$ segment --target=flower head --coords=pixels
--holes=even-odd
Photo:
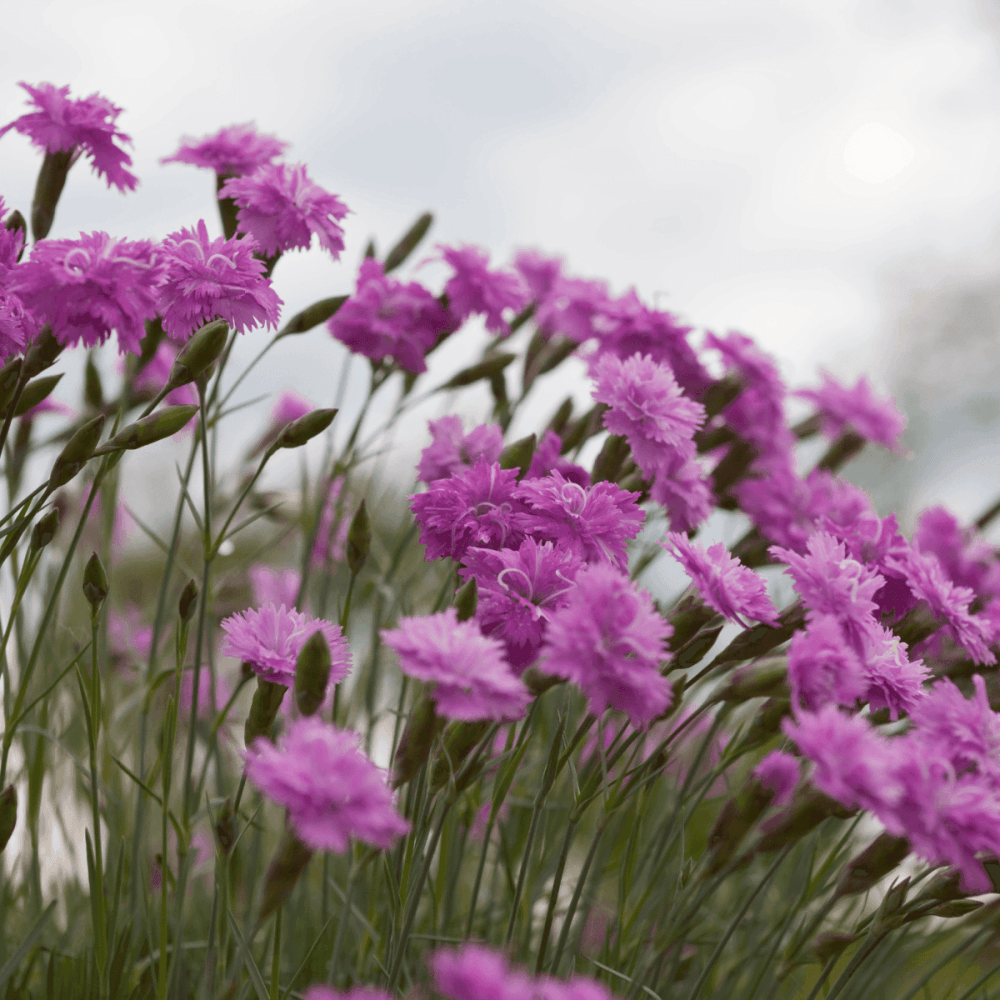
[[[685,532],[695,530],[710,516],[714,505],[714,497],[711,486],[701,465],[695,457],[686,457],[682,451],[666,455],[657,469],[650,491],[651,498],[666,509],[672,531]]]
[[[115,332],[121,352],[140,353],[140,340],[145,336],[144,322],[156,315],[158,291],[163,271],[152,243],[148,241],[126,241],[102,232],[92,232],[77,239],[41,240],[33,246],[30,258],[10,271],[7,278],[10,290],[17,294],[38,323],[49,325],[60,344],[71,346],[81,343],[88,347],[103,343]]]
[[[536,446],[529,469],[525,476],[526,480],[544,478],[557,471],[566,479],[585,488],[590,486],[590,475],[584,468],[562,457],[562,440],[553,430],[547,430]]]
[[[544,299],[540,301],[534,317],[539,330],[549,335],[563,335],[579,343],[583,343],[597,336],[597,331],[602,322],[605,309],[611,301],[606,285],[602,282],[566,277],[557,277]]]
[[[161,163],[178,162],[214,170],[219,176],[236,176],[251,173],[259,167],[270,163],[286,149],[288,144],[271,135],[259,134],[253,122],[225,127],[214,134],[198,140],[184,136],[177,152],[162,159]]]
[[[514,255],[513,266],[527,287],[533,300],[537,303],[544,302],[550,295],[562,272],[562,259],[558,257],[549,257],[535,250],[528,249],[519,251]]]
[[[954,516],[942,506],[928,508],[920,516],[913,536],[914,546],[921,551],[935,555],[947,577],[956,585],[970,588],[983,600],[1000,595],[1000,563],[992,547],[973,529],[965,529]],[[895,554],[903,555],[906,551]]]
[[[801,776],[801,764],[797,758],[781,750],[774,750],[767,754],[758,764],[753,773],[755,778],[767,789],[774,793],[772,805],[781,806],[790,801]]]
[[[160,292],[159,308],[166,333],[174,340],[186,340],[197,328],[217,318],[226,319],[239,333],[259,324],[276,326],[282,303],[265,274],[265,264],[254,256],[258,244],[251,238],[210,239],[204,221],[200,220],[195,230],[184,228],[166,238],[162,245],[165,261],[165,276]]]
[[[881,399],[876,397],[866,377],[860,377],[854,388],[848,389],[825,371],[820,373],[824,384],[818,389],[800,390],[795,394],[815,402],[819,412],[823,431],[827,436],[836,437],[849,427],[866,439],[882,445],[889,449],[897,449],[906,421],[891,399]]]
[[[498,424],[481,424],[465,435],[461,419],[458,415],[449,415],[428,423],[432,439],[432,443],[423,449],[417,471],[419,480],[429,484],[438,479],[448,478],[452,474],[470,467],[481,457],[490,464],[497,461],[503,448],[503,430]]]
[[[302,576],[297,570],[289,568],[282,570],[278,570],[263,564],[257,564],[250,567],[248,572],[255,605],[260,606],[266,604],[294,608]]]
[[[496,334],[508,334],[509,328],[503,314],[505,310],[520,311],[528,302],[528,290],[517,273],[504,270],[488,270],[489,256],[486,251],[473,246],[451,247],[439,245],[442,259],[451,266],[454,272],[444,288],[451,308],[460,321],[474,314],[483,313],[486,318],[486,330]]]
[[[395,630],[382,630],[382,641],[397,652],[401,672],[433,686],[432,693],[439,714],[448,718],[472,721],[491,719],[497,721],[518,719],[523,715],[530,697],[526,687],[511,671],[503,656],[503,646],[495,639],[483,635],[474,621],[459,622],[454,608],[426,617],[401,618]]]
[[[796,631],[790,644],[788,660],[788,675],[794,702],[807,711],[816,711],[826,704],[851,705],[865,693],[866,687],[862,664],[857,652],[847,641],[837,618],[831,615],[823,615],[812,620],[805,631]]]
[[[288,822],[302,842],[312,849],[345,853],[352,838],[382,849],[388,849],[396,838],[409,832],[409,823],[396,812],[383,772],[358,748],[358,737],[324,722],[316,715],[295,720],[277,747],[262,736],[255,740],[246,754],[246,775],[269,799],[287,808]]]
[[[434,952],[428,958],[435,989],[450,1000],[534,1000],[534,983],[527,973],[510,968],[506,955],[482,945],[468,942],[457,949],[441,949]]]
[[[439,336],[455,329],[454,319],[427,290],[417,283],[402,283],[383,273],[383,265],[373,258],[367,258],[361,264],[355,293],[327,322],[329,332],[351,350],[378,362],[390,355],[406,371],[417,373],[426,371],[425,355],[435,344]]]
[[[29,338],[29,331],[33,330],[35,325],[24,309],[23,303],[18,295],[0,293],[0,360],[6,361],[10,357],[23,351]]]
[[[747,628],[746,618],[777,626],[777,612],[768,596],[764,579],[729,553],[722,543],[711,546],[706,550],[688,539],[684,534],[671,532],[660,545],[680,563],[694,584],[705,603],[730,620]]]
[[[317,631],[322,632],[328,643],[331,654],[330,683],[335,683],[347,676],[351,666],[350,653],[340,627],[292,609],[268,603],[257,609],[249,609],[222,620],[220,625],[226,636],[222,649],[223,655],[233,656],[249,664],[259,676],[270,682],[291,686],[294,682],[297,657],[306,640]]]
[[[239,208],[237,215],[239,230],[253,236],[267,256],[297,248],[308,249],[315,233],[320,243],[336,260],[344,248],[343,230],[338,223],[348,214],[348,208],[338,197],[324,190],[309,178],[304,164],[265,164],[251,174],[230,178],[220,190],[220,196],[232,199]]]
[[[671,684],[659,671],[660,661],[666,658],[666,642],[673,629],[656,611],[649,596],[611,566],[601,564],[584,568],[578,574],[564,606],[554,611],[551,615],[540,667],[546,672],[574,681],[587,696],[591,713],[600,715],[609,707],[626,713],[634,726],[644,725],[668,708],[672,699]]]
[[[322,984],[314,984],[306,989],[303,994],[303,1000],[392,1000],[392,996],[384,990],[369,986],[357,985],[346,991],[340,992],[329,986]]]
[[[893,720],[897,719],[900,713],[911,713],[925,697],[924,683],[929,677],[931,672],[921,659],[910,660],[908,656],[908,646],[890,631],[877,623],[865,638],[862,659],[866,690],[864,695],[873,711],[887,707]]]
[[[28,137],[35,146],[50,153],[74,150],[74,159],[85,151],[90,157],[94,170],[105,179],[109,187],[113,185],[123,192],[137,188],[138,179],[125,168],[132,165],[131,157],[117,144],[116,139],[131,143],[131,139],[114,126],[121,109],[96,93],[87,98],[69,99],[69,85],[59,88],[47,82],[34,87],[22,82],[20,86],[29,94],[29,101],[37,110],[24,115],[0,129],[0,138],[11,128]]]

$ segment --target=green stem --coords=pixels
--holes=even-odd
[[[340,953],[352,910],[352,899],[358,873],[355,865],[353,864],[348,876],[342,913],[338,924],[332,953],[328,965],[326,978],[328,983],[335,986]]]
[[[567,824],[566,834],[554,876],[538,951],[538,955],[535,968],[536,974],[541,974],[544,967],[544,960],[553,922],[563,874],[577,823],[571,819]]]
[[[91,611],[91,652],[92,668],[88,728],[91,781],[91,796],[95,867],[94,906],[95,920],[95,957],[102,982],[107,961],[106,924],[104,916],[103,863],[102,841],[100,827],[99,789],[97,752],[97,743],[100,733],[101,711],[101,690],[98,653],[99,613],[96,609]]]
[[[276,911],[274,929],[271,976],[269,1000],[279,1000],[280,992],[280,967],[281,945],[281,924],[283,907],[279,906]]]

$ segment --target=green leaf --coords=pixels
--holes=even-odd
[[[11,977],[18,969],[41,935],[56,906],[56,901],[52,901],[39,917],[10,959],[0,969],[0,991],[4,988]]]
[[[250,980],[259,1000],[269,1000],[269,994],[259,970],[250,952],[246,941],[243,936],[238,923],[235,919],[229,906],[226,903],[226,912],[230,927],[238,946],[241,957],[247,969]]]

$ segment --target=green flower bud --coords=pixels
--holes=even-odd
[[[573,401],[572,397],[567,397],[550,420],[547,429],[561,436],[563,431],[572,415],[573,409]]]
[[[85,402],[94,409],[101,409],[104,401],[102,382],[98,371],[94,363],[92,353],[88,353],[85,369],[85,389],[84,394]]]
[[[499,457],[499,461],[501,469],[520,469],[518,479],[522,478],[529,470],[537,442],[536,434],[531,434],[505,447]]]
[[[5,414],[14,396],[21,373],[23,362],[22,358],[18,357],[8,362],[0,371],[0,414]]]
[[[362,568],[369,553],[372,536],[364,500],[363,499],[350,524],[347,537],[346,554],[349,569],[352,575],[356,575]]]
[[[849,818],[858,812],[846,809],[833,799],[814,789],[806,788],[795,795],[792,802],[776,815],[762,825],[761,835],[753,849],[755,853],[768,853],[800,840],[826,819],[832,817]]]
[[[668,648],[674,652],[680,649],[717,615],[715,611],[704,603],[696,594],[686,594],[669,613],[669,621],[674,631],[668,643]]]
[[[57,375],[34,379],[25,386],[14,412],[15,417],[22,416],[49,396],[63,376],[61,372]]]
[[[11,783],[0,795],[0,854],[4,849],[16,827],[18,798],[16,787]]]
[[[432,698],[425,694],[410,713],[400,738],[393,764],[392,786],[397,788],[409,781],[427,760],[434,740],[443,727],[445,720],[436,715]]]
[[[222,807],[216,816],[215,827],[216,836],[218,840],[220,850],[223,856],[228,856],[237,838],[237,830],[232,798],[227,796]]]
[[[616,483],[626,461],[631,455],[630,448],[624,436],[611,434],[605,441],[593,467],[591,479],[593,483],[604,481]]]
[[[30,550],[37,551],[49,544],[58,530],[60,518],[58,507],[54,507],[35,524],[30,541]]]
[[[598,403],[589,411],[567,425],[565,432],[562,436],[562,446],[561,453],[565,454],[573,450],[589,438],[600,432],[603,427],[603,415],[608,408],[606,404]]]
[[[717,873],[729,863],[743,839],[774,799],[774,791],[766,788],[757,780],[753,779],[725,803],[709,835],[707,846],[712,855],[708,869],[708,875]]]
[[[283,685],[270,682],[258,677],[257,686],[245,724],[244,733],[245,746],[249,746],[259,736],[269,737],[287,688]]]
[[[109,587],[107,576],[103,566],[95,551],[85,566],[82,588],[85,596],[95,613],[100,609],[107,595]]]
[[[772,739],[779,730],[782,720],[787,716],[791,715],[791,706],[790,699],[771,697],[763,704],[754,717],[745,737],[740,744],[740,752],[745,753],[755,749]]]
[[[394,247],[390,250],[385,259],[384,266],[384,273],[388,274],[403,264],[409,257],[427,233],[433,222],[433,215],[428,212],[420,216]]]
[[[31,215],[33,237],[36,242],[47,237],[54,220],[55,210],[71,166],[74,161],[75,145],[66,150],[61,150],[46,153],[36,184]]]
[[[477,610],[478,598],[478,584],[475,577],[470,577],[468,581],[456,592],[455,603],[458,621],[465,621],[473,618]]]
[[[737,635],[732,641],[714,660],[715,665],[759,658],[790,639],[795,630],[805,626],[805,609],[799,601],[784,610],[779,618],[780,624],[776,627],[760,624]]]
[[[25,246],[27,242],[27,224],[21,212],[15,209],[11,211],[4,223],[4,228],[8,231],[20,231],[22,239],[22,246],[17,259],[19,262],[24,252]]]
[[[727,683],[716,693],[712,695],[712,701],[741,702],[764,696],[787,696],[787,663],[783,660],[772,660],[746,665],[735,670]]]
[[[199,407],[194,404],[165,407],[127,426],[98,449],[94,454],[102,455],[124,450],[132,450],[141,448],[173,435],[186,425],[198,411]]]
[[[99,414],[81,427],[69,440],[53,465],[49,480],[49,491],[54,490],[73,479],[83,468],[95,453],[105,422],[105,415]]]
[[[956,918],[964,916],[980,908],[984,905],[982,901],[968,899],[946,902],[941,904],[930,911],[930,915],[947,918]]]
[[[853,431],[847,429],[831,444],[828,450],[821,458],[817,464],[817,469],[824,469],[835,472],[853,458],[866,445],[866,439]]]
[[[670,669],[685,669],[699,663],[714,645],[725,624],[721,623],[703,629],[689,640],[682,648],[677,651],[670,665]]]
[[[338,412],[336,408],[316,409],[287,424],[272,447],[276,450],[280,448],[299,448],[314,437],[324,432],[332,423]]]
[[[217,193],[217,203],[225,239],[230,239],[236,235],[238,224],[238,207],[233,199],[222,197],[219,193],[227,180],[236,175],[227,173],[216,173]]]
[[[325,697],[331,669],[331,655],[328,643],[322,631],[315,631],[303,645],[297,658],[294,688],[296,703],[302,716],[311,716],[318,710]]]
[[[821,964],[825,965],[829,960],[838,956],[851,944],[857,939],[858,935],[829,932],[817,936],[809,946],[809,950]]]
[[[473,365],[459,372],[441,388],[448,389],[463,387],[474,383],[482,379],[488,379],[501,372],[516,359],[515,353],[501,352],[492,355]]]
[[[180,620],[184,623],[189,623],[195,614],[199,592],[198,587],[194,579],[189,579],[181,593],[178,604],[178,609]]]
[[[897,867],[911,851],[908,839],[883,832],[866,848],[848,863],[839,877],[836,893],[837,897],[852,895],[867,891],[880,881],[882,877]]]
[[[461,768],[470,754],[484,737],[490,726],[490,721],[457,722],[451,725],[447,732],[443,749],[439,753],[435,761],[431,778],[431,788],[434,793],[447,784],[450,776]],[[473,780],[479,771],[474,768],[466,776],[463,787]]]
[[[349,298],[346,294],[321,300],[303,310],[286,323],[282,330],[282,335],[294,335],[306,332],[331,318]]]
[[[46,325],[33,339],[26,349],[24,360],[23,376],[27,379],[33,378],[54,364],[63,350],[63,346],[55,337],[50,328]]]
[[[532,695],[537,697],[556,685],[564,683],[564,679],[558,676],[543,673],[534,666],[529,666],[522,675],[522,679]]]
[[[258,923],[262,923],[265,919],[287,900],[307,866],[314,852],[299,840],[290,829],[286,829],[267,872]]]
[[[165,388],[171,390],[194,381],[208,369],[218,358],[224,349],[228,339],[229,331],[228,323],[223,320],[217,320],[204,325],[195,332],[178,353],[173,363]]]

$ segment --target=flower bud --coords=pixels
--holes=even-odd
[[[474,722],[458,722],[449,727],[445,740],[444,746],[436,758],[431,777],[431,791],[436,792],[447,784],[450,776],[461,768],[470,754],[484,737],[490,726],[490,721],[478,721]],[[472,769],[463,785],[474,780],[476,769]]]
[[[48,487],[50,492],[70,481],[79,473],[95,453],[105,422],[105,415],[99,414],[85,424],[71,437],[54,463],[50,475]]]
[[[705,419],[706,423],[719,413],[739,396],[744,387],[744,381],[739,375],[729,374],[709,386],[702,396],[701,401],[705,409]]]
[[[858,935],[833,932],[827,932],[816,937],[809,946],[809,950],[823,966],[832,959],[838,956],[851,944],[857,939]]]
[[[22,358],[18,357],[8,362],[0,369],[0,414],[5,414],[8,407],[13,399],[20,376],[23,363]]]
[[[842,872],[838,881],[836,892],[837,898],[869,891],[885,875],[897,867],[910,852],[910,845],[908,839],[883,832],[866,848],[848,863]]]
[[[680,649],[718,614],[704,603],[698,596],[689,593],[681,599],[668,615],[673,631],[668,643],[668,648],[674,652]]]
[[[807,788],[796,795],[795,799],[778,814],[763,824],[761,835],[753,849],[755,853],[768,853],[798,841],[809,833],[824,820],[831,817],[848,818],[856,814],[857,810],[848,810],[831,798],[814,789]]]
[[[294,691],[297,706],[302,716],[311,716],[318,710],[326,694],[331,668],[331,655],[328,643],[322,631],[315,631],[303,645],[297,658]]]
[[[475,577],[470,577],[468,581],[456,592],[455,603],[458,621],[465,621],[475,617],[478,603],[478,584]]]
[[[791,714],[791,699],[785,698],[772,697],[767,700],[756,713],[739,748],[741,753],[745,753],[755,749],[772,739],[779,729],[782,720]]]
[[[405,262],[425,236],[433,222],[433,215],[428,212],[420,216],[394,247],[390,250],[385,259],[383,270],[387,274],[399,267]]]
[[[725,803],[709,835],[707,845],[712,854],[708,869],[710,875],[719,872],[734,856],[737,849],[746,835],[771,803],[774,797],[774,791],[765,787],[759,780],[753,779]]]
[[[787,663],[783,660],[771,660],[744,666],[735,670],[727,683],[716,693],[712,695],[712,701],[741,702],[764,696],[787,696]]]
[[[703,629],[689,640],[674,656],[671,665],[671,669],[685,669],[699,663],[714,645],[724,626],[724,622]]]
[[[350,524],[347,537],[346,554],[349,569],[352,576],[357,574],[363,566],[369,553],[372,536],[368,519],[364,500],[363,499]]]
[[[245,724],[244,733],[245,745],[249,747],[253,740],[260,736],[269,737],[280,706],[287,688],[283,685],[270,682],[258,677],[257,686]]]
[[[982,901],[968,899],[945,902],[941,904],[930,911],[930,915],[947,918],[956,918],[964,916],[980,908],[984,905]]]
[[[282,329],[282,335],[294,335],[306,332],[331,318],[349,298],[346,294],[321,300],[303,310],[292,318]]]
[[[92,354],[88,353],[85,369],[85,377],[84,396],[86,404],[95,409],[101,409],[104,401],[102,384],[100,375],[94,363]]]
[[[846,430],[831,444],[828,450],[821,458],[817,464],[816,468],[835,472],[853,458],[866,444],[866,439],[854,431]]]
[[[573,412],[573,401],[572,397],[567,397],[563,402],[550,420],[547,429],[552,431],[558,435],[561,435]]]
[[[226,798],[221,809],[216,817],[215,830],[222,856],[228,856],[237,838],[237,832],[232,796]]]
[[[33,378],[54,364],[63,350],[63,346],[55,337],[50,327],[46,326],[32,339],[25,352],[24,359],[23,378],[28,379]]]
[[[520,469],[518,480],[525,475],[530,467],[537,441],[535,433],[516,441],[504,448],[499,457],[499,464],[502,469]]]
[[[49,544],[58,530],[60,517],[58,508],[54,507],[34,525],[30,541],[30,551],[38,551]]]
[[[790,639],[795,630],[805,626],[805,608],[799,601],[784,610],[779,618],[780,624],[776,627],[760,624],[737,635],[727,647],[715,658],[714,663],[720,665],[725,663],[759,658]]]
[[[36,184],[31,215],[33,237],[36,242],[46,237],[54,220],[55,210],[71,166],[74,161],[75,145],[68,149],[46,152]]]
[[[566,454],[580,445],[586,440],[603,430],[603,415],[608,408],[606,404],[598,403],[589,411],[567,425],[565,433],[562,437],[562,443],[561,454]]]
[[[225,239],[228,240],[235,236],[238,228],[238,207],[235,201],[231,198],[221,196],[220,192],[227,180],[237,175],[226,172],[216,174],[217,194],[217,203]]]
[[[189,579],[181,593],[178,604],[178,611],[180,619],[185,624],[190,622],[195,613],[199,592],[198,587],[194,579]]]
[[[410,713],[399,741],[393,763],[392,786],[397,788],[409,781],[427,760],[434,740],[443,727],[445,720],[436,715],[433,700],[425,694]]]
[[[102,455],[124,450],[132,450],[141,448],[173,435],[186,425],[198,411],[199,407],[193,403],[188,405],[168,406],[127,426],[98,449],[94,454]]]
[[[627,442],[623,435],[610,434],[605,441],[599,454],[594,463],[591,478],[592,483],[604,481],[616,483],[626,461],[631,453]]]
[[[309,862],[314,852],[299,840],[291,829],[286,829],[267,872],[258,922],[262,923],[266,918],[287,900]]]
[[[15,208],[7,217],[4,223],[4,228],[8,231],[20,231],[21,234],[22,246],[19,252],[17,260],[19,262],[24,251],[24,246],[27,242],[27,224],[21,212]]]
[[[180,350],[174,360],[165,388],[169,391],[194,381],[208,369],[220,356],[227,342],[229,331],[228,323],[223,320],[217,320],[204,325],[195,332]]]
[[[276,450],[280,448],[297,448],[302,446],[311,439],[324,432],[332,423],[338,412],[334,407],[327,409],[316,409],[289,423],[280,434],[272,448]]]
[[[515,360],[516,354],[505,352],[499,352],[459,372],[441,388],[447,389],[458,388],[472,384],[482,379],[488,379],[502,371]]]
[[[85,566],[82,588],[84,595],[95,613],[100,609],[107,595],[109,587],[107,576],[103,566],[95,551]]]
[[[14,412],[15,417],[22,416],[49,396],[64,375],[61,374],[34,379],[25,386]]]
[[[11,783],[0,795],[0,854],[4,849],[16,827],[18,798],[16,787]]]

